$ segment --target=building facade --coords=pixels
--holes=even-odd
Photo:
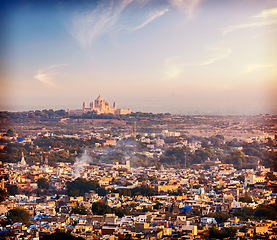
[[[76,109],[74,110],[68,109],[68,114],[71,115],[80,115],[83,113],[89,112],[92,111],[96,112],[98,114],[103,114],[101,113],[108,114],[129,114],[131,113],[131,109],[130,108],[126,110],[121,109],[117,109],[116,102],[114,102],[112,108],[109,103],[102,98],[100,94],[95,100],[95,101],[90,103],[89,107],[86,106],[86,102],[83,102],[83,108],[81,109]]]

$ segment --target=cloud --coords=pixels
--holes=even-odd
[[[183,72],[185,68],[189,66],[192,67],[196,67],[213,64],[215,62],[227,57],[232,53],[231,49],[213,48],[209,48],[209,50],[213,52],[211,58],[199,64],[200,63],[194,62],[187,62],[184,60],[184,56],[176,56],[167,58],[164,62],[165,69],[164,73],[165,75],[165,79],[171,79],[179,77]]]
[[[264,22],[259,22],[253,23],[243,24],[232,26],[227,27],[223,32],[224,36],[226,34],[240,29],[252,27],[258,27],[273,24],[270,22],[266,22],[266,21]]]
[[[170,79],[178,77],[182,72],[182,65],[183,65],[180,61],[181,56],[175,56],[173,57],[168,58],[164,61],[164,65],[166,69],[164,72],[165,76],[166,79]]]
[[[53,82],[53,76],[59,74],[58,72],[54,72],[51,70],[61,66],[65,66],[68,64],[59,64],[57,65],[53,65],[37,71],[37,74],[33,77],[36,79],[47,85],[58,86],[54,83]]]
[[[246,69],[241,75],[249,73],[259,69],[270,68],[274,67],[275,69],[276,67],[276,65],[274,64],[257,64],[255,65],[247,66]]]
[[[231,26],[228,27],[223,30],[223,34],[225,34],[241,29],[252,27],[257,27],[269,25],[273,25],[277,24],[277,8],[272,8],[274,9],[270,9],[264,10],[259,14],[255,16],[254,17],[254,18],[260,20],[258,21]]]
[[[167,12],[170,10],[167,8],[165,9],[160,11],[156,11],[150,14],[150,16],[148,16],[147,20],[146,20],[140,25],[136,27],[132,28],[127,28],[130,30],[137,30],[145,26],[157,18],[162,16]]]
[[[156,19],[162,16],[170,10],[170,5],[175,7],[191,16],[194,11],[202,0],[168,0],[159,4],[154,4],[149,0],[109,0],[105,1],[99,1],[98,5],[92,10],[88,10],[85,12],[76,13],[72,19],[71,25],[68,27],[68,31],[79,43],[83,48],[87,48],[91,46],[92,42],[99,37],[104,34],[110,33],[123,28],[118,24],[122,17],[124,18],[125,10],[129,11],[130,10],[140,14],[136,19],[142,19],[141,23],[134,27],[123,27],[125,29],[133,31],[142,28]],[[145,14],[147,14],[145,18],[140,17]],[[137,12],[138,9],[144,12]],[[151,10],[154,6],[155,10]]]
[[[192,15],[195,10],[199,5],[202,1],[203,0],[169,0],[170,3],[174,6],[181,11],[186,13],[188,16],[192,16]]]
[[[264,10],[259,14],[254,17],[259,18],[267,19],[272,17],[276,18],[277,16],[277,8],[272,8],[274,9],[268,9]]]
[[[83,13],[77,14],[73,17],[72,26],[68,31],[80,44],[84,48],[90,47],[93,40],[103,34],[112,30],[122,12],[129,4],[133,2],[133,0],[124,0],[120,1],[106,1],[100,2],[98,6],[94,10]]]
[[[210,48],[210,50],[214,52],[214,53],[211,59],[205,61],[200,64],[201,65],[208,65],[213,63],[224,58],[228,57],[231,53],[232,52],[231,49],[226,49],[214,48]]]
[[[269,30],[271,31],[264,32],[261,34],[256,35],[251,38],[255,39],[261,36],[266,35],[273,33],[277,31],[277,29],[273,29],[275,30]]]
[[[50,85],[54,84],[51,82],[51,78],[50,74],[43,73],[43,72],[42,70],[38,70],[37,75],[34,76],[34,78],[46,84],[52,84]]]
[[[118,23],[124,17],[125,11],[134,10],[134,13],[142,13],[135,19],[142,19],[141,23],[134,27],[123,26],[123,28],[129,30],[134,31],[144,27],[170,10],[170,5],[175,7],[191,16],[202,0],[168,0],[159,4],[154,4],[149,0],[109,0],[105,1],[99,1],[98,5],[93,10],[89,10],[75,14],[69,27],[68,31],[79,43],[83,48],[87,48],[91,46],[92,42],[103,34],[111,33],[122,28]],[[137,9],[139,9],[144,12],[137,12]],[[140,17],[145,14],[146,18]],[[154,6],[155,10],[151,10]],[[147,4],[148,8],[147,10],[146,4]]]

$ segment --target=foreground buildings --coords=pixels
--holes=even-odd
[[[146,168],[142,167],[137,168],[129,167],[129,162],[125,164],[102,164],[98,165],[84,164],[79,170],[79,175],[89,180],[97,180],[107,193],[104,197],[91,190],[83,196],[71,197],[66,195],[66,182],[76,179],[74,165],[67,163],[59,163],[56,168],[50,167],[45,164],[41,166],[32,166],[24,165],[20,163],[5,163],[1,165],[1,175],[6,177],[1,182],[1,189],[10,184],[17,185],[19,190],[18,194],[9,197],[1,204],[0,211],[2,221],[4,221],[9,210],[19,207],[23,208],[31,213],[30,226],[25,225],[19,222],[0,227],[0,236],[11,236],[24,239],[40,239],[43,235],[52,233],[57,230],[70,231],[73,235],[82,237],[86,239],[175,239],[208,239],[210,227],[216,226],[223,230],[232,227],[237,228],[236,239],[277,239],[277,221],[263,219],[242,219],[231,215],[237,210],[247,208],[255,209],[262,205],[276,204],[276,195],[273,190],[277,183],[266,178],[267,171],[258,172],[264,178],[264,182],[257,182],[251,185],[247,184],[248,178],[238,180],[240,176],[256,175],[258,171],[251,169],[236,170],[231,164],[219,164],[208,169],[179,169],[167,168],[157,169],[153,167]],[[115,191],[131,190],[142,185],[155,189],[154,195],[150,196],[121,194]],[[92,204],[99,202],[105,204],[114,210],[110,213],[96,214],[91,211]],[[37,182],[38,178],[46,178],[50,180],[50,188],[46,190],[39,190]],[[84,206],[89,212],[85,215],[72,213],[72,208]],[[216,214],[224,214],[228,217],[219,222],[215,219]],[[128,209],[128,214],[118,214],[115,209]],[[246,202],[242,199],[247,195],[252,201]]]
[[[17,186],[19,192],[11,195],[1,202],[0,211],[1,220],[0,239],[40,239],[43,235],[52,233],[58,230],[71,232],[74,236],[80,236],[86,239],[209,239],[209,230],[215,227],[223,231],[236,229],[236,239],[277,239],[277,225],[276,216],[267,217],[255,213],[262,206],[268,207],[276,205],[277,173],[259,164],[253,168],[237,169],[232,164],[222,163],[221,159],[201,159],[201,162],[184,169],[167,167],[162,165],[143,167],[135,167],[131,157],[136,153],[150,158],[159,157],[169,148],[176,149],[186,145],[193,152],[202,147],[197,140],[193,142],[181,141],[174,143],[165,141],[160,135],[168,137],[180,136],[179,132],[164,131],[152,135],[143,134],[136,140],[126,133],[112,137],[106,128],[103,135],[95,126],[95,132],[81,135],[63,135],[55,136],[51,133],[33,136],[23,141],[19,141],[10,137],[11,144],[15,146],[14,150],[20,146],[28,145],[29,150],[14,162],[0,164],[1,188],[5,189],[10,185]],[[36,140],[47,141],[55,137],[66,141],[83,139],[98,140],[90,153],[94,161],[82,161],[88,158],[88,150],[79,155],[75,150],[71,152],[60,147],[47,144],[45,149]],[[74,181],[78,176],[87,180],[95,180],[107,193],[102,195],[93,190],[87,191],[83,196],[68,196],[66,183]],[[31,214],[30,225],[19,222],[6,222],[9,211],[18,207],[23,208]],[[51,166],[50,155],[64,152],[64,156],[73,156],[77,159],[75,164],[58,160],[55,166]],[[92,211],[92,205],[99,202],[109,206],[113,211],[98,213]],[[113,159],[118,155],[112,154],[108,149],[122,150],[125,154],[123,161],[101,161],[106,158]],[[39,189],[38,181],[41,177],[49,180],[49,189]],[[152,194],[144,193],[131,194],[132,190],[145,187],[153,189]],[[41,160],[32,165],[28,165],[30,159],[37,154],[41,154]],[[82,207],[88,211],[82,214],[74,214],[72,209]],[[140,148],[135,149],[134,144],[140,144]],[[252,214],[237,214],[246,211]],[[271,152],[276,151],[276,147],[272,147]],[[121,145],[125,138],[125,146]],[[275,146],[277,142],[271,142]],[[216,150],[221,151],[219,146]]]

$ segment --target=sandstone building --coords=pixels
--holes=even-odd
[[[89,112],[90,111],[94,111],[98,114],[104,113],[105,114],[109,114],[107,113],[114,114],[129,114],[131,113],[131,109],[125,110],[121,109],[117,109],[116,102],[113,103],[113,107],[112,108],[108,102],[107,102],[99,95],[95,100],[95,101],[90,103],[89,107],[86,107],[86,102],[83,102],[83,108],[74,110],[68,109],[68,114],[71,115],[80,115],[83,113]]]

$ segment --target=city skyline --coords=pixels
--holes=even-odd
[[[155,112],[169,112],[175,114],[277,114],[276,82],[277,76],[277,48],[275,42],[277,35],[277,2],[273,0],[260,1],[176,0],[149,1],[145,0],[133,0],[110,1],[83,1],[79,2],[67,1],[60,3],[53,1],[12,1],[4,5],[1,11],[3,19],[1,46],[1,63],[0,110],[17,111],[43,109],[78,109],[84,101],[91,102],[100,94],[109,102],[115,101],[124,109],[130,108],[134,111]]]

